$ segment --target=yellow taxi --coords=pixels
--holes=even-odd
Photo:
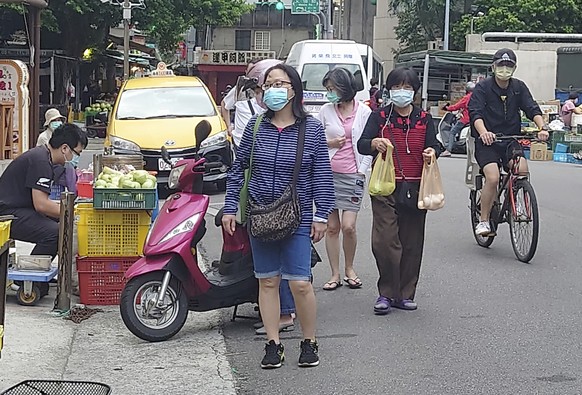
[[[219,189],[225,189],[227,172],[232,163],[232,152],[226,126],[209,91],[203,82],[198,77],[175,76],[171,70],[167,69],[165,63],[160,63],[151,76],[127,80],[121,88],[109,119],[104,147],[116,154],[130,154],[141,153],[144,158],[146,170],[158,172],[158,183],[167,183],[170,167],[161,157],[161,147],[166,147],[173,161],[192,158],[196,154],[195,127],[201,120],[207,120],[212,126],[212,131],[209,137],[201,143],[200,154],[212,163],[220,162],[223,166],[219,166],[203,176],[205,182],[216,183]]]

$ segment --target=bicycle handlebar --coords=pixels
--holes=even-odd
[[[495,134],[496,140],[496,141],[513,140],[524,140],[537,141],[540,140],[536,137],[532,136],[512,135]]]

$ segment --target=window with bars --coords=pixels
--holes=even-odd
[[[255,34],[255,47],[254,49],[258,51],[266,51],[270,50],[270,31],[256,31]]]

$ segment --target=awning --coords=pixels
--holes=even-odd
[[[424,65],[426,54],[430,55],[430,62],[433,67],[438,67],[439,64],[446,65],[471,66],[480,67],[488,67],[491,65],[494,55],[469,52],[434,50],[430,50],[411,53],[400,54],[396,59],[396,63],[398,66],[409,67],[420,67]]]
[[[150,67],[153,67],[149,60],[158,62],[157,60],[151,57],[145,58],[146,57],[133,56],[129,55],[129,63],[135,65]],[[107,50],[105,56],[111,59],[113,59],[121,63],[124,61],[124,57],[123,53],[117,51]]]
[[[557,54],[581,54],[582,52],[582,47],[576,46],[572,46],[568,47],[561,47],[557,49]]]

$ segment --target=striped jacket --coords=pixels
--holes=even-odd
[[[280,131],[271,122],[270,118],[264,117],[256,134],[252,167],[252,174],[249,184],[249,195],[256,203],[264,205],[272,203],[280,197],[292,180],[295,161],[299,128],[299,120],[294,124]],[[327,220],[335,205],[334,187],[325,134],[322,124],[315,118],[309,116],[306,120],[306,131],[303,158],[297,184],[297,189],[302,215],[301,227],[310,227],[313,221]],[[253,129],[257,118],[255,115],[246,126],[237,153],[237,157],[228,174],[224,213],[235,215],[238,209],[240,192],[244,182],[244,172],[249,166],[253,137]]]

